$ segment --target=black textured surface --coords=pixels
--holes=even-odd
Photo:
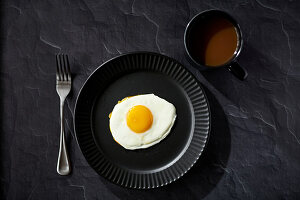
[[[1,131],[0,135],[1,171],[1,199],[168,199],[299,199],[300,193],[300,107],[299,103],[300,73],[300,40],[299,36],[300,6],[299,1],[267,1],[263,0],[219,1],[198,1],[194,0],[180,1],[145,1],[47,0],[43,1],[33,0],[2,0],[1,5],[1,84]],[[188,67],[206,87],[212,110],[212,131],[207,150],[193,168],[182,178],[166,187],[145,191],[126,189],[106,181],[90,168],[77,146],[72,128],[72,118],[75,99],[81,86],[91,72],[105,61],[119,54],[139,50],[159,52],[175,58]],[[236,18],[241,26],[245,40],[245,44],[238,61],[249,73],[248,80],[241,82],[225,70],[201,72],[191,66],[185,58],[183,39],[184,29],[190,18],[201,11],[212,8],[225,10]],[[67,143],[71,158],[73,173],[67,177],[60,177],[56,172],[59,132],[59,100],[55,90],[55,63],[54,54],[60,52],[70,54],[74,81],[73,89],[67,101],[66,110]]]
[[[210,126],[210,116],[208,104],[205,94],[196,78],[183,66],[175,60],[166,56],[151,52],[140,52],[138,53],[131,53],[117,57],[104,64],[95,71],[88,79],[79,93],[75,108],[74,125],[78,143],[88,163],[101,175],[111,181],[126,187],[144,189],[160,187],[170,183],[176,180],[186,173],[195,163],[202,153],[207,142]],[[116,103],[125,97],[152,93],[172,103],[176,108],[177,117],[171,131],[165,139],[159,143],[149,148],[131,151],[125,149],[114,141],[109,129],[109,121],[108,114],[111,113]]]

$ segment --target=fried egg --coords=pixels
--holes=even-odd
[[[116,142],[125,148],[131,150],[138,149],[147,148],[158,143],[166,137],[170,133],[171,129],[174,124],[176,117],[176,110],[174,105],[163,99],[153,94],[145,94],[136,96],[124,98],[123,100],[119,101],[117,105],[113,109],[112,113],[110,115],[109,125],[113,137]]]

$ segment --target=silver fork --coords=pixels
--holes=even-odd
[[[68,155],[65,142],[64,125],[64,113],[63,108],[65,100],[71,89],[71,76],[70,67],[68,59],[68,56],[63,54],[58,54],[60,55],[56,55],[56,64],[57,68],[56,75],[56,89],[58,94],[60,98],[60,116],[61,122],[60,120],[61,126],[60,143],[59,152],[57,166],[57,170],[58,174],[63,175],[68,175],[71,171],[69,158]]]

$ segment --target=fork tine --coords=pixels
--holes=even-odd
[[[59,55],[60,59],[60,64],[61,68],[59,69],[61,69],[61,73],[62,81],[66,81],[65,71],[64,67],[65,69],[64,62],[64,55],[62,54]]]
[[[68,58],[68,55],[65,55],[66,57],[67,71],[68,82],[69,81],[71,81],[71,73],[70,66]]]
[[[56,57],[56,77],[57,81],[60,81],[60,75],[59,68],[58,55],[54,56]]]
[[[60,54],[58,54],[57,57],[57,69],[58,73],[59,81],[63,81],[63,77],[62,64]]]
[[[65,79],[63,80],[68,81],[68,73],[67,68],[66,55],[64,54],[62,55],[63,59],[63,63],[64,77]]]

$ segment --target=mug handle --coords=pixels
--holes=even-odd
[[[228,66],[228,70],[234,74],[237,78],[241,80],[245,80],[247,78],[248,74],[248,72],[236,62],[233,62],[232,64]]]

